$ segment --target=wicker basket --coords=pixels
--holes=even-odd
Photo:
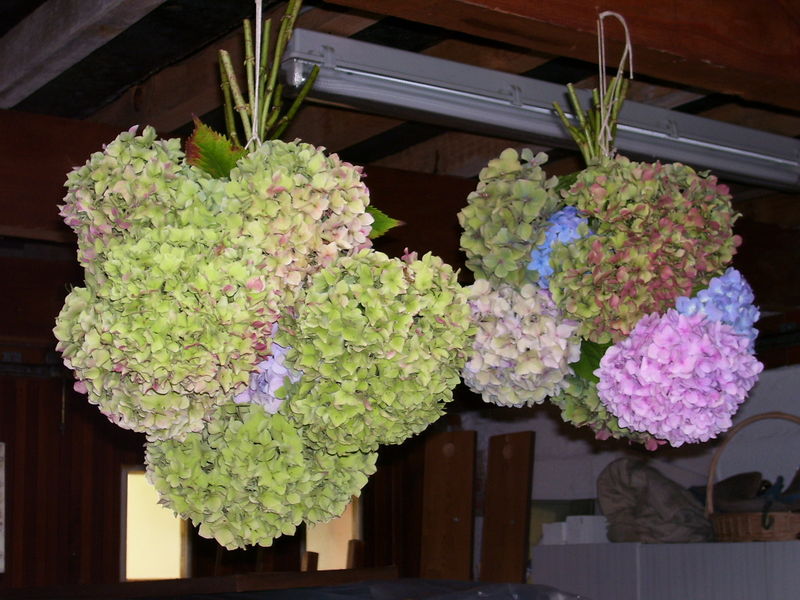
[[[800,513],[790,512],[735,512],[714,514],[713,492],[716,469],[723,450],[739,430],[755,422],[767,419],[779,419],[788,420],[800,424],[800,417],[782,412],[768,412],[744,419],[729,430],[727,436],[715,452],[710,465],[706,491],[706,513],[713,525],[716,541],[723,542],[763,541],[786,541],[800,539]]]

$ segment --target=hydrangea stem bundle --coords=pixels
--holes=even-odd
[[[302,4],[302,0],[290,0],[282,18],[269,65],[271,20],[260,21],[260,2],[257,0],[256,40],[254,40],[250,20],[244,20],[245,64],[247,91],[247,100],[238,82],[229,53],[223,49],[219,51],[220,78],[223,92],[225,121],[229,137],[234,144],[241,147],[247,145],[252,141],[257,145],[268,139],[276,139],[280,137],[296,114],[318,76],[319,66],[314,66],[288,110],[282,115],[282,86],[278,80],[281,60],[291,35]],[[244,133],[245,144],[241,143],[237,131],[234,112],[239,116]]]

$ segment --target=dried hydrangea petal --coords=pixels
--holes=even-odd
[[[709,319],[720,321],[732,326],[736,332],[746,336],[749,340],[749,350],[753,352],[755,340],[758,334],[757,329],[753,326],[760,316],[759,310],[754,304],[754,295],[751,287],[738,270],[729,267],[723,275],[712,279],[707,288],[700,291],[692,298],[682,296],[676,300],[676,309],[679,313],[689,316],[699,313],[705,314]]]
[[[469,290],[473,321],[478,328],[467,363],[462,372],[465,383],[474,391],[482,395],[484,401],[504,406],[528,406],[541,403],[549,396],[562,391],[565,377],[573,373],[568,364],[578,360],[580,351],[580,341],[576,334],[577,323],[563,319],[547,292],[532,284],[526,284],[518,291],[508,285],[502,284],[494,290],[487,280],[479,279]]]
[[[562,391],[548,399],[560,409],[561,418],[566,422],[578,427],[588,427],[594,432],[597,439],[604,440],[609,438],[624,439],[643,444],[648,450],[655,450],[663,441],[658,440],[648,433],[637,431],[621,426],[616,416],[609,411],[599,398],[597,391],[596,383],[576,376],[566,378]]]
[[[566,245],[556,244],[550,261],[555,270],[549,284],[554,300],[567,316],[581,321],[581,336],[598,343],[622,340],[643,316],[652,312],[662,313],[673,306],[677,298],[705,285],[729,264],[741,239],[731,231],[737,214],[732,210],[727,187],[717,183],[716,177],[700,174],[682,164],[638,163],[621,156],[591,166],[579,173],[576,182],[565,195],[565,201],[587,216],[594,234]]]
[[[591,233],[588,227],[588,220],[580,214],[577,208],[573,206],[567,206],[552,215],[546,220],[548,224],[544,241],[533,248],[530,254],[530,261],[527,268],[538,276],[537,284],[541,287],[548,290],[550,278],[554,271],[553,267],[550,263],[551,255],[555,244],[567,244],[587,236]]]
[[[468,204],[457,216],[464,231],[459,242],[467,257],[466,265],[478,278],[487,279],[494,284],[505,283],[520,286],[525,282],[535,282],[536,276],[526,268],[530,258],[531,249],[544,241],[547,224],[546,219],[564,204],[555,190],[556,178],[547,178],[541,166],[548,158],[543,152],[535,156],[528,148],[520,153],[509,147],[499,157],[489,162],[479,175],[480,181],[476,190],[467,197]]]

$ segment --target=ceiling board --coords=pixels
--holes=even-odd
[[[375,165],[416,172],[465,177],[476,177],[482,168],[492,159],[496,157],[506,148],[513,147],[518,149],[531,146],[531,145],[499,138],[494,138],[462,132],[448,132],[405,149],[390,156],[371,162]],[[547,151],[545,147],[533,147],[534,151]]]
[[[494,45],[459,39],[447,39],[421,52],[430,56],[466,63],[480,67],[513,73],[523,73],[540,66],[555,57],[530,51],[498,47]]]
[[[0,108],[10,108],[106,43],[124,31],[165,1],[163,0],[125,0],[110,3],[105,0],[49,0],[27,16],[0,39]]]
[[[221,3],[217,0],[166,0],[163,4],[110,41],[65,71],[14,107],[18,110],[74,118],[85,118],[155,72],[184,59],[240,25],[243,17],[248,16],[253,7],[252,0],[231,0]],[[279,0],[266,0],[268,5]]]
[[[297,138],[312,144],[324,147],[333,152],[339,152],[346,148],[367,140],[401,125],[402,121],[397,119],[355,112],[348,109],[316,105],[307,103],[300,111],[285,133],[283,138],[289,140]]]
[[[713,119],[791,137],[800,137],[800,112],[790,111],[777,111],[755,106],[747,106],[737,102],[732,102],[698,113],[702,116]]]

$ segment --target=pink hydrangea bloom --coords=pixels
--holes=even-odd
[[[735,332],[731,326],[717,321],[712,321],[702,314],[685,316],[670,308],[662,317],[655,313],[642,318],[627,338],[608,349],[595,373],[600,379],[597,388],[601,401],[618,417],[620,426],[647,432],[676,446],[689,442],[704,442],[730,427],[732,418],[764,367],[748,350],[748,338]]]

